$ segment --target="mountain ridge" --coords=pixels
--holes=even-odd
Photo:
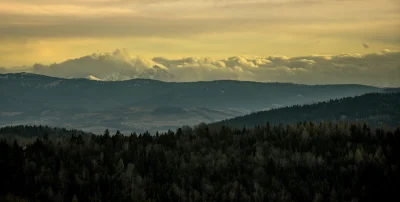
[[[19,72],[17,73],[0,73],[0,79],[6,79],[10,76],[20,76],[22,79],[24,75],[25,76],[37,77],[49,79],[66,80],[80,80],[108,82],[112,83],[113,82],[119,82],[142,81],[153,81],[162,83],[179,84],[203,83],[222,82],[248,83],[263,84],[287,84],[291,85],[310,86],[358,86],[378,88],[392,90],[399,90],[400,87],[382,87],[378,86],[361,84],[354,83],[340,84],[342,83],[334,84],[306,84],[290,82],[278,82],[274,81],[269,82],[261,81],[241,80],[227,79],[209,80],[187,81],[166,81],[155,79],[140,77],[124,80],[102,80],[96,76],[90,75],[82,77],[72,77],[66,78],[41,74],[32,73],[28,72]],[[101,80],[92,79],[94,78],[100,79]]]

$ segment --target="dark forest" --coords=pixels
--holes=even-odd
[[[0,201],[7,201],[163,201],[296,201],[300,202],[321,201],[391,201],[397,198],[400,185],[399,159],[400,153],[400,128],[373,128],[364,123],[300,122],[292,125],[273,125],[268,123],[250,128],[237,129],[222,127],[218,130],[211,130],[208,125],[201,124],[193,128],[183,127],[173,131],[152,135],[148,133],[124,135],[120,133],[112,134],[107,130],[101,135],[89,134],[79,131],[36,126],[21,126],[0,128],[1,139],[0,144]]]

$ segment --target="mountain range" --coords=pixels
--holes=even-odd
[[[327,100],[360,95],[373,92],[384,92],[388,89],[362,85],[302,85],[290,83],[266,83],[228,80],[193,82],[166,82],[148,79],[136,79],[121,81],[103,81],[79,78],[69,79],[46,76],[28,73],[0,74],[0,125],[34,124],[39,125],[48,125],[86,130],[90,132],[101,132],[106,128],[125,131],[164,130],[181,126],[197,124],[201,122],[210,123],[258,111],[287,106],[309,104]]]

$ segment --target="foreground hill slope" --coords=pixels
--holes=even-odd
[[[287,107],[258,112],[247,115],[241,116],[215,123],[211,124],[211,126],[216,127],[224,125],[234,127],[249,127],[267,123],[267,122],[275,124],[280,123],[294,123],[305,120],[310,121],[326,121],[330,120],[357,121],[364,121],[368,122],[372,125],[377,125],[386,124],[396,126],[400,126],[400,92],[396,93],[371,93],[359,96],[332,100],[311,104]]]

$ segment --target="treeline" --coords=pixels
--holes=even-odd
[[[303,122],[290,125],[272,125],[268,124],[248,129],[234,129],[223,127],[217,131],[212,131],[205,123],[194,128],[186,127],[153,136],[148,133],[124,135],[119,133],[112,135],[106,130],[103,135],[94,135],[72,132],[67,138],[53,139],[40,132],[34,136],[39,137],[29,145],[21,146],[17,140],[11,141],[4,139],[0,140],[0,201],[86,201],[250,201],[294,201],[298,202],[323,201],[391,201],[397,198],[400,185],[400,128],[382,128],[372,129],[366,124],[354,124],[325,122],[319,123]],[[20,135],[21,128],[9,127],[0,131]]]
[[[29,138],[36,137],[42,137],[46,135],[50,138],[54,138],[56,139],[62,137],[74,135],[85,135],[89,134],[79,130],[53,127],[38,125],[30,125],[32,126],[24,125],[19,125],[15,126],[8,126],[0,128],[0,135],[4,137],[7,136],[11,137],[15,137],[17,135],[23,137]]]
[[[396,126],[400,125],[400,92],[392,93],[370,93],[359,96],[342,98],[340,99],[332,99],[327,101],[310,104],[286,107],[257,112],[249,115],[240,116],[230,119],[211,124],[210,126],[218,128],[223,125],[236,128],[251,127],[268,122],[275,124],[284,123],[282,124],[293,123],[306,120],[309,121],[342,121],[367,122],[372,126],[381,126],[385,124],[392,126]]]

